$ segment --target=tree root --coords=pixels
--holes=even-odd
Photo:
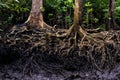
[[[27,24],[25,25],[29,28],[27,29],[36,28],[42,28],[51,29],[54,28],[43,21],[42,22],[40,21],[41,22],[37,21],[39,22],[35,24],[30,24],[32,23],[28,21],[23,24]]]
[[[43,21],[43,27],[41,28],[52,29],[53,27],[47,24]]]
[[[88,42],[92,42],[98,45],[101,45],[101,47],[104,46],[105,42],[104,37],[106,35],[100,34],[102,33],[97,34],[98,33],[90,34],[88,33],[79,26],[80,28],[78,31],[77,29],[75,33],[74,26],[75,25],[72,25],[69,30],[68,29],[65,33],[61,34],[56,33],[54,34],[48,34],[50,38],[51,37],[64,38],[68,38],[72,36],[73,36],[74,43],[73,44],[77,45],[77,42],[79,41],[77,41],[80,36],[81,40],[81,42],[80,46],[82,44],[84,40],[87,40]],[[96,34],[98,35],[94,35]]]
[[[93,52],[89,52],[88,55],[89,53],[88,57],[89,55],[90,60],[93,65],[94,66],[100,71],[102,71],[103,67],[104,66],[105,66],[107,55],[105,52],[105,47],[107,43],[107,45],[110,44],[114,45],[113,39],[112,41],[111,39],[115,36],[113,35],[109,36],[109,39],[107,35],[108,34],[107,32],[101,33],[102,32],[98,33],[94,33],[90,34],[88,33],[79,26],[79,30],[77,30],[73,27],[75,26],[73,24],[65,33],[60,35],[56,33],[54,34],[48,34],[50,38],[51,37],[60,38],[64,38],[63,41],[64,39],[69,40],[67,44],[69,47],[65,47],[67,46],[63,44],[63,46],[61,48],[59,53],[62,53],[62,55],[71,55],[69,54],[73,53],[75,47],[78,46],[80,47],[78,48],[82,48],[84,43],[85,43],[85,40],[88,44],[93,44],[91,45],[89,46],[93,49],[90,50],[94,51],[95,47],[92,48],[92,45],[97,47],[95,48],[97,49],[98,47],[99,51],[103,51],[99,53],[101,53],[101,55],[100,66],[96,61],[96,59],[94,59],[93,54]],[[110,54],[109,59],[111,56]],[[79,56],[81,56],[80,54]]]
[[[74,55],[76,56],[77,54],[77,58],[83,56],[85,56],[88,61],[96,68],[100,71],[102,71],[103,66],[106,66],[106,62],[112,65],[112,63],[114,63],[115,58],[111,55],[114,55],[115,50],[116,49],[120,47],[118,45],[117,48],[115,43],[113,46],[113,41],[110,41],[114,39],[118,42],[117,44],[119,44],[119,42],[120,37],[117,38],[115,35],[118,35],[118,33],[116,34],[108,34],[107,32],[101,33],[103,32],[98,33],[94,33],[90,34],[85,31],[81,28],[78,29],[80,30],[74,30],[73,26],[68,30],[66,32],[66,30],[50,29],[42,29],[42,28],[38,30],[36,29],[24,30],[21,29],[16,32],[13,33],[11,37],[6,36],[8,37],[10,41],[7,42],[14,46],[15,45],[18,50],[22,50],[23,55],[22,53],[23,58],[26,58],[26,55],[34,56],[35,55],[37,56],[40,55],[44,56],[43,55],[42,53],[49,55],[58,55],[66,58],[66,56],[70,56],[70,57]],[[23,72],[26,70],[27,66],[31,64],[32,63],[26,63],[26,64],[25,68]],[[35,58],[31,58],[30,61],[30,62],[34,60]],[[116,54],[118,54],[115,56],[118,56],[119,51],[115,53]],[[26,43],[30,46],[22,45],[25,44],[26,44]],[[110,47],[110,48],[107,49],[106,47]],[[110,50],[114,49],[113,51]],[[34,64],[32,65],[33,67],[34,65]],[[6,41],[8,40],[3,40]],[[11,47],[13,46],[8,46]],[[30,30],[30,34],[29,32]],[[114,38],[115,36],[116,38]],[[37,63],[39,62],[35,62]],[[42,39],[43,38],[45,39]],[[35,50],[35,53],[34,52]],[[38,60],[35,60],[36,61]]]

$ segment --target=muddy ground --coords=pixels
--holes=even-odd
[[[115,68],[110,71],[108,70],[107,69],[101,72],[97,70],[93,69],[85,70],[84,69],[79,71],[71,71],[63,69],[56,68],[56,70],[54,67],[54,70],[52,70],[48,68],[41,66],[40,70],[39,68],[39,73],[37,74],[38,73],[33,74],[33,73],[30,75],[26,75],[18,69],[16,69],[20,66],[15,66],[16,63],[12,63],[14,64],[5,65],[1,65],[0,68],[0,80],[120,80],[120,66],[119,64],[115,66]],[[47,70],[44,69],[46,68]],[[53,63],[52,65],[54,65]]]
[[[14,28],[8,33],[0,35],[0,80],[120,80],[120,62],[119,64],[120,56],[120,31],[112,31],[108,33],[107,32],[103,32],[106,33],[106,39],[112,39],[114,44],[108,44],[101,48],[93,43],[92,42],[88,43],[88,41],[84,41],[82,45],[79,45],[80,39],[78,42],[79,46],[75,47],[71,44],[73,40],[71,37],[68,39],[57,38],[54,36],[50,37],[47,33],[52,33],[63,34],[66,32],[64,31],[47,30],[45,29],[38,30],[36,29],[28,30],[24,29],[27,27],[22,27],[20,28]]]

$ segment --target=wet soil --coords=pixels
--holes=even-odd
[[[24,29],[27,27],[22,27],[20,28],[16,28],[8,33],[4,35],[0,35],[0,80],[120,80],[120,62],[119,64],[120,56],[120,31],[112,31],[108,33],[107,34],[106,39],[113,39],[114,43],[115,44],[108,44],[103,47],[104,48],[99,48],[99,46],[93,45],[94,43],[83,42],[82,46],[80,45],[76,47],[70,47],[73,46],[69,43],[74,39],[70,38],[65,40],[60,38],[60,39],[53,36],[52,37],[48,36],[48,32],[53,34],[56,33],[63,34],[66,32],[62,31],[49,30],[43,29],[40,30],[36,29],[28,30]],[[100,65],[102,70],[100,70],[96,67],[100,67]]]
[[[120,66],[119,64],[115,66],[115,68],[110,71],[106,69],[107,70],[104,70],[101,72],[97,70],[93,69],[87,70],[74,71],[70,71],[63,69],[58,69],[62,71],[58,71],[57,73],[53,73],[56,72],[51,70],[52,69],[48,69],[46,70],[41,67],[39,70],[39,74],[35,73],[33,74],[32,72],[31,75],[27,75],[23,74],[20,70],[17,70],[17,67],[19,66],[15,66],[15,62],[14,64],[5,65],[1,65],[0,68],[0,80],[120,80]],[[46,68],[45,66],[44,68]],[[56,70],[55,68],[54,70]]]

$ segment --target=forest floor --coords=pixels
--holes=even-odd
[[[77,46],[72,45],[74,44],[73,39],[72,37],[66,38],[57,37],[54,35],[58,34],[56,35],[66,34],[66,30],[52,29],[30,29],[28,30],[25,26],[21,27],[18,27],[14,26],[12,30],[9,32],[5,34],[1,34],[0,41],[0,80],[120,80],[120,66],[119,62],[120,58],[120,31],[112,31],[106,32],[108,31],[99,32],[97,35],[104,37],[105,39],[109,41],[109,45],[108,43],[103,46],[95,44],[94,42],[90,42],[86,40],[85,39],[82,43],[79,39]]]
[[[54,69],[49,68],[49,66],[46,67],[40,66],[41,68],[40,67],[38,75],[37,73],[32,73],[31,75],[27,75],[23,74],[23,72],[17,68],[22,65],[16,66],[15,62],[14,64],[6,65],[2,66],[4,65],[0,66],[0,80],[120,80],[120,64],[115,66],[116,67],[109,72],[109,70],[107,69],[101,72],[95,69],[87,69],[87,70],[85,69],[77,71],[76,70],[74,71],[70,71],[65,69],[57,68],[54,67]],[[51,64],[51,66],[57,65],[55,64]]]

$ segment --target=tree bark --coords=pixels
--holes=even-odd
[[[32,6],[29,17],[28,18],[28,19],[25,23],[29,25],[29,26],[35,28],[33,27],[44,28],[50,28],[52,27],[48,25],[44,22],[43,17],[43,0],[32,0]]]
[[[79,26],[82,24],[82,4],[83,0],[75,0],[74,14],[73,24],[68,31],[68,35],[70,35],[72,33],[75,35],[79,34],[82,38],[86,33],[86,31],[81,28],[83,27]]]
[[[114,29],[115,22],[114,19],[114,2],[116,1],[112,0],[109,0],[109,29]]]
[[[74,45],[76,46],[78,43],[78,39],[80,36],[81,42],[82,45],[83,40],[87,40],[95,43],[99,45],[103,45],[104,42],[101,40],[97,40],[94,38],[98,36],[94,36],[91,34],[87,33],[87,31],[86,31],[81,27],[82,19],[82,4],[83,0],[75,0],[74,14],[74,20],[73,24],[69,29],[67,32],[67,37],[71,35],[72,36],[74,36]]]
[[[82,21],[82,0],[75,0],[74,15],[74,23],[73,24],[77,26],[80,25],[81,25]]]

